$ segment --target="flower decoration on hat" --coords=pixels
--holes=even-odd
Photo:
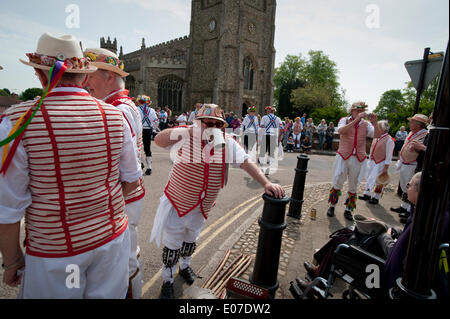
[[[75,57],[67,58],[62,54],[55,56],[50,56],[41,54],[33,53],[28,53],[25,55],[29,58],[29,62],[32,63],[44,66],[51,67],[55,65],[56,61],[60,61],[67,64],[67,70],[81,70],[89,68],[90,62],[88,59]]]
[[[152,103],[151,98],[149,96],[145,95],[138,95],[136,99],[137,103],[141,105],[147,104],[145,105],[151,105]]]
[[[256,112],[256,106],[251,106],[248,108],[248,112]]]

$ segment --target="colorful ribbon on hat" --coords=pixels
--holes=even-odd
[[[37,107],[33,110],[34,105],[28,109],[25,113],[21,115],[9,133],[7,138],[1,141],[0,142],[0,147],[4,146],[2,157],[2,166],[0,170],[0,174],[5,175],[8,168],[17,149],[19,143],[27,126],[29,125],[42,104],[44,99],[56,86],[64,73],[68,69],[67,61],[58,61],[50,68],[49,75],[50,80],[41,98],[37,102]],[[14,141],[9,151],[9,145],[12,140]]]

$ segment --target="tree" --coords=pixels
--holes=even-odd
[[[380,120],[383,119],[387,119],[389,114],[394,113],[399,105],[404,105],[405,103],[401,90],[390,90],[383,93],[381,97],[377,107],[375,108],[374,112]]]
[[[25,90],[19,95],[20,100],[25,101],[34,99],[37,96],[42,96],[43,92],[42,88],[29,88]]]
[[[345,107],[335,106],[330,106],[326,107],[317,109],[311,113],[310,117],[313,119],[313,123],[315,123],[315,125],[318,125],[322,119],[325,119],[327,124],[329,124],[329,122],[333,122],[336,127],[338,122],[342,117],[346,117],[348,113]]]
[[[287,55],[284,61],[274,72],[274,82],[275,86],[274,95],[274,103],[278,109],[278,115],[292,117],[292,109],[291,94],[294,89],[304,85],[304,81],[301,80],[305,62],[300,53],[298,56]]]
[[[311,50],[307,53],[309,57],[305,64],[304,72],[302,72],[306,84],[304,86],[293,91],[291,100],[293,103],[294,110],[299,114],[304,113],[310,114],[316,110],[321,108],[334,107],[340,107],[346,104],[343,90],[339,91],[337,64],[321,51],[315,51]]]
[[[403,103],[397,103],[395,107],[391,107],[384,118],[387,119],[390,125],[390,131],[392,135],[399,130],[402,125],[408,128],[408,118],[413,116],[416,96],[416,91],[412,82],[406,82],[406,88],[402,90],[401,96],[402,94]],[[429,116],[433,110],[436,97],[439,80],[438,76],[431,83],[429,87],[422,92],[418,109],[418,113]],[[378,106],[375,110],[375,113],[379,116],[377,112],[382,110],[379,104],[383,105],[384,101],[392,100],[392,104],[401,100],[398,96],[398,92],[392,94],[392,91],[399,91],[397,90],[391,90],[383,93]],[[392,97],[396,97],[396,99],[391,99]]]

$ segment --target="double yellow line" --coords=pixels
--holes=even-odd
[[[212,231],[215,227],[223,222],[227,219],[233,214],[241,208],[248,205],[223,224],[221,227],[214,231],[214,233],[210,235],[197,247],[193,255],[193,257],[201,251],[211,241],[220,233],[236,220],[248,211],[258,204],[262,202],[262,194],[259,194],[242,203],[228,212],[220,218],[215,222],[206,228],[200,233],[199,240],[204,237]],[[162,273],[161,268],[152,278],[143,285],[142,290],[142,296],[154,285],[156,281],[160,279]],[[292,185],[288,186],[282,186],[286,190],[292,188]]]

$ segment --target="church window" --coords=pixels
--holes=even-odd
[[[244,61],[244,89],[249,90],[253,90],[254,82],[254,74],[255,74],[254,70],[254,66],[252,60],[249,58],[251,57],[246,57]]]
[[[181,80],[174,76],[168,76],[158,81],[158,106],[163,107],[168,105],[170,109],[176,113],[182,111],[183,107],[182,103],[183,89],[183,84]]]

